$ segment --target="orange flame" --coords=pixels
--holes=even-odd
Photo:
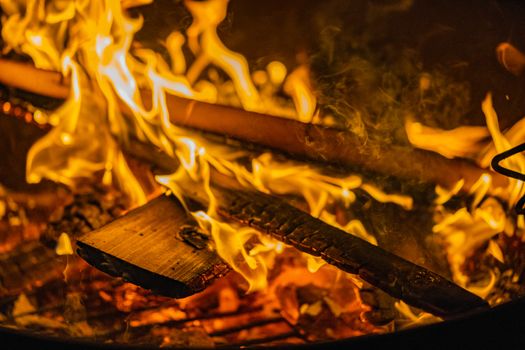
[[[215,171],[236,179],[241,185],[269,193],[301,195],[313,215],[376,244],[375,238],[356,219],[341,227],[326,209],[327,204],[337,201],[347,206],[355,201],[354,189],[361,188],[379,200],[397,203],[409,210],[412,206],[411,197],[390,195],[352,175],[341,178],[327,176],[318,170],[300,163],[278,161],[269,153],[253,158],[250,169],[237,161],[247,153],[213,143],[192,132],[176,127],[170,123],[165,97],[170,94],[211,102],[227,94],[226,85],[201,80],[201,73],[208,68],[212,77],[213,67],[218,67],[228,75],[242,106],[248,110],[275,111],[291,117],[273,96],[283,83],[296,105],[296,118],[309,122],[314,115],[317,102],[309,84],[307,67],[301,66],[286,78],[287,70],[283,63],[273,62],[259,74],[259,84],[270,83],[270,97],[256,89],[245,57],[225,47],[217,33],[217,27],[227,14],[227,0],[185,1],[186,6],[193,16],[193,22],[185,33],[173,32],[163,41],[170,55],[170,64],[161,55],[134,42],[134,35],[143,26],[142,18],[129,18],[123,8],[146,3],[140,0],[62,1],[29,0],[26,4],[7,0],[1,3],[6,15],[2,34],[6,44],[5,50],[14,50],[29,55],[38,67],[60,71],[71,83],[71,92],[65,104],[42,119],[53,121],[54,129],[35,144],[29,153],[27,176],[29,181],[36,182],[45,177],[74,187],[78,178],[94,176],[102,172],[102,182],[119,185],[135,205],[145,202],[146,195],[130,170],[117,140],[124,142],[132,135],[155,145],[180,162],[180,167],[172,174],[157,177],[158,181],[183,200],[186,184],[206,194],[209,204],[206,210],[192,213],[199,224],[213,237],[217,251],[229,264],[249,281],[251,290],[265,289],[267,271],[274,256],[283,250],[283,245],[250,229],[236,227],[222,222],[216,213],[216,201],[210,187],[211,173]],[[323,263],[310,256],[308,265],[311,271],[317,270]],[[187,62],[182,50],[185,44],[196,57]],[[149,91],[150,101],[143,101],[141,89]],[[118,106],[124,105],[131,115],[123,115]],[[245,244],[252,241],[251,249]]]
[[[483,297],[487,295],[495,285],[495,271],[486,276],[485,285],[471,284],[468,276],[463,273],[462,267],[469,255],[487,243],[487,252],[499,260],[503,260],[503,255],[499,246],[490,239],[504,232],[513,236],[515,227],[520,227],[520,221],[507,214],[500,201],[492,197],[487,197],[492,181],[490,174],[485,174],[470,188],[473,198],[469,208],[464,207],[452,212],[442,206],[462,188],[464,182],[460,181],[453,189],[436,188],[437,193],[434,232],[444,237],[447,243],[448,259],[456,282]],[[485,116],[487,127],[463,127],[448,131],[429,128],[412,121],[407,121],[406,129],[410,142],[417,147],[437,152],[448,157],[469,157],[476,160],[480,166],[488,168],[491,160],[495,154],[506,151],[515,145],[525,141],[522,127],[525,119],[520,120],[505,134],[500,131],[496,112],[493,107],[490,92],[482,103],[482,110]],[[525,191],[522,181],[510,179],[508,187],[496,193],[498,197],[506,199],[512,207]],[[504,161],[504,166],[521,173],[525,172],[525,157],[521,154]],[[486,146],[479,142],[489,134],[493,141]]]

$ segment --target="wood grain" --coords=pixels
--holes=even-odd
[[[81,257],[96,267],[112,275],[122,277],[126,280],[161,294],[178,298],[188,296],[202,290],[215,279],[227,273],[229,268],[213,251],[208,248],[192,222],[176,199],[165,196],[160,196],[143,206],[131,211],[122,217],[101,228],[81,236],[77,242],[77,251]]]

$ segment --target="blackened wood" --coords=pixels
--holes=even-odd
[[[474,310],[488,308],[488,304],[482,299],[441,276],[410,262],[311,216],[279,199],[260,193],[244,191],[219,189],[219,214],[227,218],[243,223],[272,236],[279,240],[311,255],[319,256],[327,262],[347,272],[358,275],[364,280],[381,289],[392,296],[400,299],[411,305],[441,317],[448,318]]]
[[[45,217],[49,221],[39,240],[26,240],[21,242],[9,251],[0,253],[0,297],[16,295],[42,285],[55,281],[63,280],[66,266],[70,272],[77,266],[80,259],[72,259],[57,255],[55,248],[59,237],[62,233],[66,233],[72,238],[72,242],[74,246],[74,238],[83,232],[89,232],[106,224],[115,219],[123,210],[122,198],[115,196],[105,196],[100,188],[91,188],[91,193],[77,194],[72,197],[67,192],[55,191],[37,193],[33,201],[41,200],[37,204],[49,211],[53,205],[56,212],[49,219],[49,214]],[[6,197],[20,204],[26,211],[30,211],[31,194],[19,192],[17,193],[8,193]],[[4,234],[8,235],[13,229],[9,228],[4,232],[0,232],[0,236]],[[64,206],[64,201],[71,202]],[[30,216],[32,222],[34,217]]]
[[[176,199],[165,196],[160,196],[143,206],[131,211],[122,217],[99,229],[83,235],[77,240],[77,251],[80,256],[92,265],[103,271],[164,295],[174,297],[186,297],[202,290],[215,279],[227,273],[230,269],[218,256],[215,252],[208,248],[204,237],[199,231]]]

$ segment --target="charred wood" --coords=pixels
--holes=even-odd
[[[222,188],[219,192],[219,213],[223,216],[250,226],[309,254],[319,256],[329,263],[347,272],[355,274],[394,297],[441,317],[450,317],[477,309],[487,308],[488,304],[484,300],[465,290],[441,276],[397,256],[339,229],[325,223],[276,198],[260,193],[245,191],[235,191]]]
[[[54,281],[63,279],[66,265],[71,269],[79,264],[71,259],[67,262],[65,257],[57,255],[55,249],[58,238],[62,233],[66,233],[73,238],[83,232],[89,232],[108,223],[121,214],[124,208],[117,197],[104,197],[99,190],[88,194],[77,194],[72,198],[66,199],[71,202],[63,207],[67,194],[58,195],[57,192],[40,193],[32,200],[46,199],[39,204],[48,210],[55,209],[55,213],[48,217],[50,221],[43,233],[21,242],[10,251],[0,254],[0,298],[25,292],[36,286],[41,286]],[[30,195],[21,193],[9,193],[7,197],[23,206],[30,202]]]
[[[0,254],[0,297],[4,298],[11,296],[17,295],[36,286],[42,285],[59,278],[63,277],[63,271],[65,267],[65,258],[58,257],[53,250],[48,248],[38,241],[30,241],[18,247],[13,251],[7,254]]]

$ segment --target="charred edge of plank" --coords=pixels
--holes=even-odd
[[[347,272],[359,275],[364,280],[381,289],[392,296],[400,299],[411,305],[444,318],[451,318],[473,310],[479,310],[488,308],[487,302],[439,275],[399,257],[350,234],[325,223],[286,203],[279,199],[260,193],[230,190],[221,188],[219,213],[224,217],[247,224],[311,255],[319,256],[329,263]]]
[[[127,262],[77,240],[77,254],[90,264],[100,270],[114,277],[120,277],[124,280],[150,290],[161,295],[176,298],[183,298],[199,292],[203,290],[217,278],[220,278],[230,271],[229,266],[221,262],[210,267],[210,269],[189,282],[185,283],[166,277]]]

